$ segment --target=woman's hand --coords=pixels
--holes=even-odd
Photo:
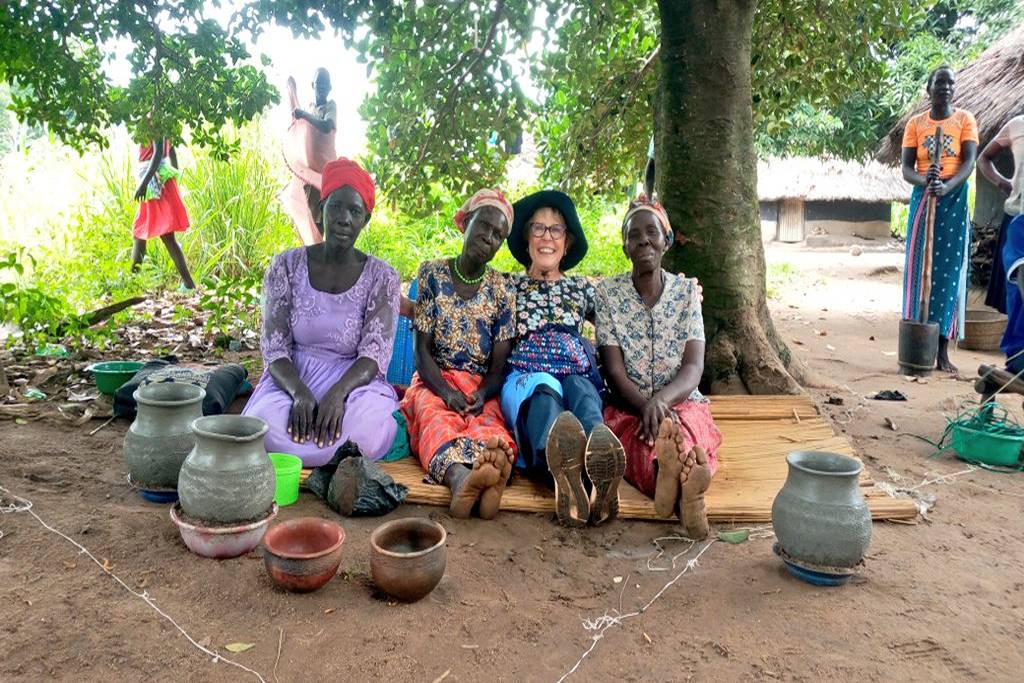
[[[313,436],[314,418],[317,408],[317,403],[311,391],[304,385],[295,392],[289,418],[288,432],[292,437],[293,442],[304,443]]]
[[[653,396],[643,407],[640,414],[640,422],[637,428],[637,432],[646,442],[649,446],[653,446],[661,423],[666,417],[675,415],[672,411],[670,406],[664,401],[656,396]]]
[[[459,390],[449,387],[441,397],[447,407],[451,410],[461,415],[465,415],[469,408],[469,403],[466,396]]]
[[[936,181],[940,180],[941,169],[940,165],[936,163],[932,163],[929,167],[925,177],[928,185],[932,184]]]
[[[348,396],[343,387],[339,383],[330,388],[321,400],[318,407],[314,435],[318,448],[332,445],[340,438],[345,409],[345,404]]]
[[[401,316],[411,320],[415,320],[415,303],[405,295],[400,295],[399,311]]]
[[[292,113],[295,119],[306,119],[307,115],[305,111],[300,108],[295,108]]]
[[[948,184],[940,180],[936,179],[930,183],[929,188],[934,196],[939,197],[947,196],[951,188]]]
[[[135,200],[139,201],[143,201],[146,196],[146,192],[148,183],[144,183],[139,186],[134,195]]]
[[[484,405],[484,395],[483,391],[477,391],[468,397],[469,401],[467,405],[466,411],[473,415],[478,415],[482,412]]]

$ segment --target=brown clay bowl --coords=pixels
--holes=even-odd
[[[439,524],[430,520],[419,518],[406,518],[388,522],[376,528],[370,538],[370,562],[373,581],[381,590],[402,601],[414,602],[423,598],[433,590],[444,575],[446,566],[446,530]]]
[[[333,578],[341,561],[341,549],[346,535],[341,526],[324,518],[306,517],[282,522],[268,529],[263,539],[264,563],[270,577],[281,587],[292,592],[309,592],[320,588]]]

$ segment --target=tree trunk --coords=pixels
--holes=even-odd
[[[659,0],[661,27],[660,73],[655,117],[656,141],[656,190],[672,221],[677,239],[664,260],[666,269],[698,277],[704,289],[703,313],[707,340],[705,381],[714,393],[799,393],[804,370],[779,337],[771,321],[766,301],[765,261],[758,215],[751,84],[751,49],[754,0]]]

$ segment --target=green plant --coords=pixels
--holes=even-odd
[[[29,262],[30,267],[35,267],[35,258],[22,248],[8,253],[0,259],[0,279],[6,280],[0,283],[0,323],[9,323],[18,329],[18,335],[30,339],[45,339],[56,336],[61,328],[67,324],[68,310],[63,301],[44,292],[35,286],[24,284],[23,279],[26,270],[25,261]]]
[[[253,332],[258,328],[260,295],[262,284],[261,274],[250,273],[244,276],[204,281],[204,289],[199,301],[199,308],[209,314],[203,328],[207,331],[214,334],[218,342],[226,344],[228,340],[242,336],[246,331]]]

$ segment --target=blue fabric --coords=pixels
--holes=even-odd
[[[557,416],[565,410],[572,412],[580,421],[586,434],[590,433],[594,426],[603,422],[601,398],[596,388],[590,380],[583,376],[571,375],[560,381],[545,373],[529,373],[522,376],[521,386],[533,386],[530,392],[514,405],[515,417],[510,419],[511,412],[504,412],[509,427],[515,434],[519,451],[516,466],[525,469],[546,469],[545,449],[548,433]],[[505,393],[503,389],[503,407],[505,402]]]
[[[969,258],[970,228],[968,217],[968,183],[964,182],[946,196],[938,198],[935,213],[933,255],[928,321],[938,323],[941,335],[950,339],[963,337],[962,322],[966,308],[966,282]],[[927,230],[926,209],[928,194],[920,187],[914,187],[912,195],[908,219],[904,283],[903,320],[919,320],[924,260],[924,245]]]
[[[1004,213],[998,232],[996,248],[993,255],[990,277],[986,293],[985,305],[994,308],[1003,314],[1007,313],[1006,305],[1007,301],[1006,294],[1007,280],[1005,267],[1002,258],[1003,250],[1007,240],[1008,226],[1015,217]]]
[[[414,354],[414,335],[412,329],[412,321],[400,315],[397,322],[396,336],[386,378],[389,384],[400,386],[409,386],[415,369]],[[417,295],[417,280],[413,279],[410,285],[408,298],[415,302]]]
[[[1024,265],[1024,214],[1012,220],[1007,228],[1005,242],[1001,256],[1006,275],[1006,307],[1008,323],[999,347],[1008,358],[1024,349],[1024,302],[1016,282],[1017,269]],[[1007,365],[1016,373],[1024,366],[1024,358],[1019,358]]]

